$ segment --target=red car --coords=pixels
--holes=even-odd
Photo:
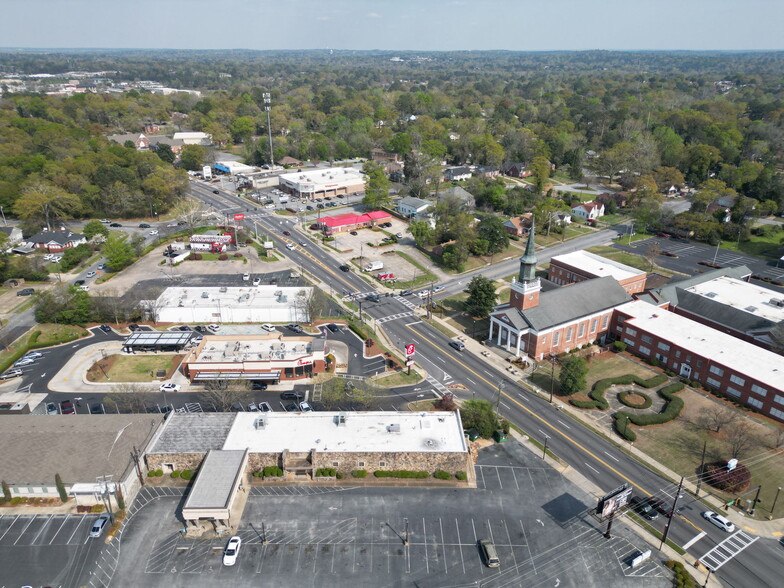
[[[66,415],[76,414],[76,412],[72,402],[69,400],[65,400],[60,403],[61,410],[61,414]]]
[[[291,233],[288,231],[283,231],[283,235],[286,236],[291,236]]]

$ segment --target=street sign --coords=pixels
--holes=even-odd
[[[406,356],[410,357],[414,355],[415,353],[415,345],[413,344],[407,344],[406,347]]]
[[[234,220],[240,221],[238,220],[244,220],[245,216],[243,213],[239,213],[234,215]]]
[[[410,366],[414,365],[415,361],[410,359],[406,361],[406,367],[410,367]]]

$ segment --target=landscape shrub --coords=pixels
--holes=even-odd
[[[590,409],[595,408],[596,404],[594,401],[583,401],[575,399],[569,399],[569,403],[579,408],[586,409]]]
[[[283,470],[276,466],[267,466],[262,469],[262,474],[264,478],[271,477],[283,477]]]
[[[336,477],[337,472],[335,468],[321,468],[316,470],[316,477]]]
[[[684,565],[680,562],[672,560],[668,560],[665,564],[668,568],[672,570],[674,574],[674,586],[681,588],[696,588],[697,584],[693,578],[686,569]]]
[[[744,464],[739,464],[731,471],[726,470],[727,462],[723,460],[706,464],[703,473],[703,478],[706,483],[717,489],[730,493],[737,493],[745,491],[750,486],[751,476],[750,472]]]
[[[360,339],[365,340],[367,339],[367,336],[361,328],[352,321],[352,322],[349,323],[349,327],[351,331],[355,333]]]
[[[628,441],[633,442],[637,440],[637,435],[629,425],[629,423],[626,419],[626,413],[619,412],[613,415],[613,427],[617,433]]]
[[[367,475],[367,470],[363,469],[359,469],[357,470],[353,470],[352,473],[352,477],[357,478],[365,478]]]
[[[433,477],[437,479],[445,480],[449,480],[453,477],[450,473],[443,470],[438,470],[433,473]]]
[[[398,470],[379,470],[374,472],[374,476],[378,478],[388,477],[389,478],[406,478],[421,479],[429,477],[430,473],[426,471]]]
[[[618,400],[623,404],[632,408],[639,409],[646,409],[651,407],[653,402],[651,398],[646,394],[640,392],[630,391],[623,391],[618,394]],[[637,404],[630,402],[628,398],[631,395],[635,395],[639,396],[643,398],[643,404]]]
[[[151,470],[147,473],[148,477],[162,477],[163,475],[163,471],[161,470]]]
[[[180,473],[182,473],[178,470],[173,470],[170,475],[172,479],[177,479],[180,477]]]
[[[455,473],[455,478],[459,480],[463,481],[467,479],[467,473],[463,471],[459,471]]]
[[[344,474],[343,473],[338,471],[336,474],[336,479],[338,479],[339,480],[344,478]]]
[[[633,441],[636,439],[636,435],[623,423],[624,419],[628,419],[629,423],[639,426],[645,426],[663,424],[672,420],[678,417],[684,406],[684,401],[675,394],[681,391],[684,387],[683,383],[678,382],[661,388],[658,392],[667,402],[664,409],[661,413],[653,414],[639,414],[620,411],[613,415],[614,421],[614,427],[619,434],[628,440]]]
[[[93,513],[100,513],[104,512],[105,508],[104,505],[100,504],[96,504],[91,507],[90,512]]]
[[[191,480],[194,474],[193,470],[185,469],[187,470],[182,470],[180,474],[180,477],[185,480]]]
[[[615,341],[613,344],[613,350],[617,352],[623,352],[627,349],[627,344],[621,341]]]
[[[23,504],[27,503],[27,497],[16,496],[18,497],[14,497],[9,501],[12,506],[15,505]]]
[[[659,374],[648,379],[643,379],[633,374],[626,374],[626,375],[610,378],[600,380],[595,383],[589,395],[593,401],[588,401],[570,400],[570,403],[577,407],[586,409],[595,408],[602,410],[608,410],[609,404],[605,398],[605,393],[608,388],[613,385],[627,385],[636,384],[645,388],[653,388],[666,382],[668,378],[663,374]]]
[[[223,253],[218,256],[218,260],[223,261],[229,260],[228,259],[228,255],[224,253]]]
[[[203,257],[201,253],[192,253],[188,258],[196,261],[199,261],[203,259]]]
[[[233,255],[234,258],[241,258],[243,257],[242,253],[238,252],[235,252]]]

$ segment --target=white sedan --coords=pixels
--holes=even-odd
[[[716,513],[712,511],[706,511],[702,512],[703,519],[704,518],[724,531],[730,533],[735,532],[735,525],[723,516]]]
[[[287,243],[286,246],[289,250],[294,250],[296,247],[296,245],[292,243]]]
[[[240,537],[236,536],[231,537],[224,550],[223,555],[223,566],[232,566],[236,563],[241,546],[242,541]]]
[[[159,233],[159,231],[157,230],[151,230],[150,232],[149,230],[149,235],[158,235]]]
[[[176,384],[172,383],[168,383],[166,384],[162,384],[159,389],[160,389],[160,392],[177,392],[180,390],[180,386]]]

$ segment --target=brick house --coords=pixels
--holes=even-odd
[[[87,242],[84,236],[65,229],[57,230],[51,230],[43,229],[42,231],[30,237],[25,238],[23,242],[23,246],[36,249],[44,249],[51,253],[61,252],[65,250]]]
[[[506,163],[501,169],[501,173],[504,175],[517,178],[522,178],[529,177],[532,173],[526,169],[526,164],[520,162]]]
[[[533,214],[531,213],[527,213],[520,216],[512,217],[504,222],[504,229],[511,235],[519,237],[523,237],[528,231],[531,226]]]

